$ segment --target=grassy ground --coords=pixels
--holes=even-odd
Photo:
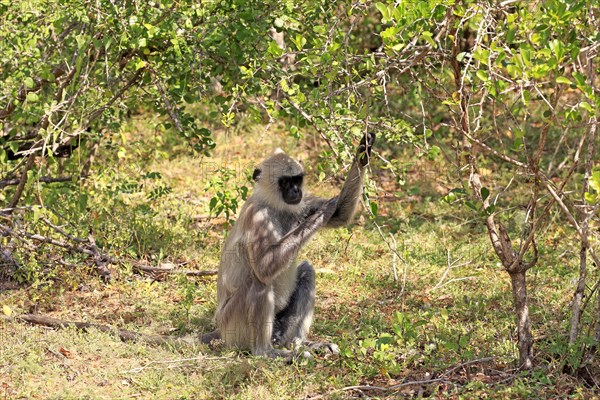
[[[565,351],[564,340],[576,263],[572,244],[552,241],[559,232],[548,232],[547,243],[540,244],[542,262],[529,276],[530,301],[536,348],[536,369],[528,375],[515,372],[516,346],[509,279],[496,260],[482,226],[467,209],[458,209],[438,201],[445,192],[443,182],[429,183],[440,173],[414,163],[405,186],[398,186],[376,161],[373,166],[373,178],[378,187],[379,216],[373,221],[364,210],[351,227],[323,232],[301,254],[316,266],[318,274],[317,301],[312,339],[336,341],[342,350],[340,356],[322,356],[288,365],[279,360],[258,359],[229,349],[187,345],[159,346],[122,342],[114,335],[95,331],[83,332],[72,329],[55,330],[8,321],[0,322],[0,398],[79,399],[153,398],[158,399],[297,399],[412,396],[442,398],[595,398],[599,389],[561,373]],[[86,222],[94,226],[97,241],[122,259],[145,258],[149,264],[185,262],[188,269],[217,269],[220,247],[228,227],[224,215],[207,219],[209,202],[216,188],[226,188],[234,198],[236,186],[244,185],[254,163],[279,146],[307,162],[309,186],[322,196],[334,194],[339,182],[335,177],[320,180],[310,145],[318,139],[308,136],[301,143],[255,126],[240,127],[238,132],[217,132],[217,147],[212,158],[198,159],[148,128],[147,115],[125,129],[118,156],[102,160],[92,181],[93,190],[86,189],[90,214]],[[138,275],[128,264],[111,267],[115,280],[106,286],[88,271],[81,280],[81,270],[56,273],[61,286],[47,281],[0,292],[0,304],[15,314],[36,311],[66,320],[96,322],[150,334],[195,334],[209,328],[215,305],[215,278],[153,277]],[[130,182],[142,183],[134,190],[124,190]],[[224,175],[215,172],[225,167],[234,171]],[[161,177],[148,177],[148,172],[159,172]],[[375,387],[394,388],[382,392]],[[401,256],[394,258],[392,248]]]

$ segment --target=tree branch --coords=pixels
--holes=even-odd
[[[38,182],[46,183],[67,182],[73,181],[74,177],[72,176],[65,176],[63,177],[42,177],[37,179]],[[18,185],[21,181],[21,179],[5,179],[0,181],[0,189],[1,189],[7,186]]]
[[[137,262],[132,265],[136,269],[143,272],[155,274],[183,274],[189,276],[204,277],[217,275],[218,271],[216,270],[203,270],[177,269],[173,267],[157,267],[145,265]]]

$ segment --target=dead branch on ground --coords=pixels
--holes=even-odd
[[[119,329],[111,326],[92,323],[67,321],[62,320],[42,315],[34,314],[26,314],[17,317],[14,319],[36,325],[40,325],[58,329],[73,326],[84,331],[95,329],[102,332],[117,334],[122,341],[129,342],[142,342],[153,345],[172,344],[202,344],[200,336],[196,337],[190,336],[183,337],[163,335],[147,335],[123,329]]]

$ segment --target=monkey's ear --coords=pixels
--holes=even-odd
[[[258,181],[262,172],[259,168],[256,168],[253,173],[252,178],[255,182]]]

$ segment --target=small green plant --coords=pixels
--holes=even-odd
[[[182,299],[178,303],[178,307],[177,314],[184,318],[179,318],[181,325],[186,322],[190,321],[190,312],[195,300],[198,296],[196,283],[188,278],[187,276],[182,274],[178,280],[178,291]],[[180,326],[180,329],[184,327]]]
[[[223,214],[227,222],[231,223],[233,218],[237,213],[239,205],[239,200],[245,201],[248,193],[248,187],[245,185],[231,187],[237,183],[234,179],[236,176],[236,170],[224,167],[220,167],[213,175],[206,186],[206,190],[210,190],[215,193],[209,203],[209,211],[212,217],[218,217]]]

